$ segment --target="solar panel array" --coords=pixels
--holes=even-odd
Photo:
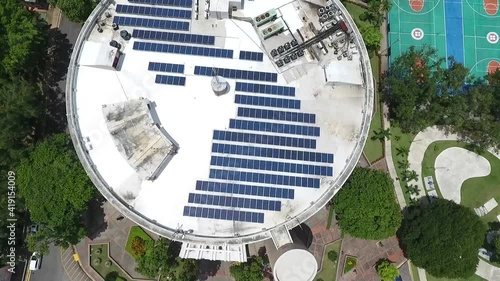
[[[311,136],[315,136],[319,137],[320,133],[320,128],[318,127],[306,126],[285,124],[281,123],[274,123],[254,121],[245,120],[231,119],[230,122],[230,128],[242,130],[248,130],[268,132],[285,134],[289,134]]]
[[[165,29],[185,31],[189,31],[189,23],[187,22],[167,20],[150,19],[146,18],[125,17],[123,16],[114,16],[113,23],[120,25],[127,26],[144,27],[161,29]]]
[[[262,213],[251,212],[235,210],[218,209],[198,207],[188,206],[184,207],[183,215],[186,216],[202,218],[206,218],[222,220],[235,221],[245,222],[260,223],[264,223],[264,214]]]
[[[176,45],[166,44],[147,42],[142,42],[136,41],[133,45],[133,49],[136,50],[147,51],[168,53],[190,55],[205,56],[209,57],[228,58],[233,58],[233,50],[211,48],[191,46]]]
[[[277,85],[278,77],[277,73],[224,68],[218,68],[215,63],[214,67],[196,66],[193,74],[210,77],[217,75],[232,79],[266,82],[262,84],[236,81],[234,102],[238,105],[236,118],[228,120],[228,130],[214,130],[210,166],[207,179],[196,180],[195,192],[189,194],[182,215],[189,217],[252,223],[264,223],[266,212],[281,212],[284,206],[282,200],[294,200],[296,189],[320,189],[321,178],[333,176],[333,168],[334,154],[315,151],[320,131],[315,113],[300,112],[301,100],[296,97],[295,87]],[[234,50],[197,46],[192,44],[215,46],[215,37],[208,35],[181,33],[147,29],[170,29],[178,31],[189,31],[189,22],[184,21],[116,16],[113,21],[120,25],[142,27],[146,29],[133,29],[132,36],[137,39],[174,42],[179,44],[134,41],[133,50],[234,59]],[[165,18],[191,19],[192,14],[190,10],[145,6],[119,4],[115,9],[119,13]],[[181,64],[151,61],[148,66],[149,71],[179,74],[184,74],[185,66]],[[191,7],[193,0],[130,0],[128,2],[163,6]],[[157,74],[154,83],[185,86],[186,77],[180,76]],[[259,62],[263,61],[263,52],[239,51],[239,59]]]
[[[244,51],[240,51],[239,59],[246,60],[259,61],[263,61],[263,53],[259,52]]]
[[[237,197],[224,196],[204,194],[189,193],[188,203],[193,203],[205,205],[221,206],[226,207],[233,207],[253,209],[264,210],[277,211],[281,211],[281,202],[273,200],[266,200],[249,198]]]
[[[212,153],[216,153],[251,156],[270,158],[283,159],[314,162],[325,163],[333,163],[333,154],[304,151],[297,150],[281,149],[264,147],[248,146],[239,145],[222,143],[212,143]]]
[[[275,73],[252,71],[233,69],[219,68],[200,66],[195,66],[194,74],[197,75],[213,76],[216,75],[221,76],[227,78],[237,79],[252,80],[273,82],[277,82],[277,74]]]
[[[148,66],[148,70],[153,71],[163,72],[180,73],[184,73],[184,65],[178,64],[165,63],[155,62],[150,62]]]
[[[188,43],[210,45],[214,45],[215,40],[214,36],[199,35],[195,34],[177,33],[163,31],[145,30],[140,30],[134,29],[131,35],[135,38],[150,40],[167,41],[175,42],[180,43]]]
[[[171,6],[184,7],[188,8],[192,7],[192,0],[129,0],[129,2],[134,3],[147,4],[158,5]]]
[[[283,188],[267,187],[250,185],[229,183],[221,182],[201,181],[197,181],[196,186],[196,190],[214,192],[248,195],[270,197],[275,198],[294,199],[294,189]]]
[[[118,4],[116,7],[116,12],[119,13],[131,14],[140,15],[160,17],[176,18],[183,19],[191,19],[191,15],[192,15],[190,10],[184,10],[164,8],[150,7],[144,6],[126,5]]]
[[[175,76],[163,75],[156,75],[155,83],[160,84],[174,85],[181,86],[185,86],[186,78],[184,77]]]
[[[236,82],[236,91],[248,92],[253,93],[260,93],[276,95],[289,96],[295,96],[295,88],[291,87],[283,86],[271,85],[259,84],[239,82]]]

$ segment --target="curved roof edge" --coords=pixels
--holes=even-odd
[[[113,0],[102,0],[93,11],[83,26],[75,44],[68,68],[66,90],[66,106],[69,131],[77,154],[88,175],[101,194],[116,208],[124,215],[141,226],[159,235],[172,240],[218,244],[246,244],[265,240],[271,238],[270,230],[244,236],[215,238],[193,234],[186,234],[181,240],[176,234],[176,230],[160,224],[142,215],[121,199],[103,179],[93,163],[84,146],[76,112],[76,91],[75,87],[77,79],[80,54],[83,44],[88,38],[93,30],[97,19],[102,15]],[[366,82],[365,101],[360,135],[353,152],[348,159],[338,179],[323,196],[304,212],[284,223],[274,227],[284,227],[291,229],[310,218],[332,198],[335,192],[343,185],[358,162],[363,150],[368,134],[373,113],[374,95],[374,82],[367,50],[360,33],[349,13],[339,0],[333,0],[340,9],[344,15],[349,15],[345,17],[356,36],[356,40],[360,49],[362,65]]]

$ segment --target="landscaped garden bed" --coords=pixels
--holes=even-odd
[[[336,281],[337,266],[338,262],[337,260],[333,261],[332,258],[333,254],[328,253],[334,252],[338,255],[340,250],[341,240],[337,241],[332,243],[326,246],[324,253],[322,265],[321,270],[317,275],[315,280],[318,281],[322,280],[325,281]]]
[[[352,256],[346,256],[345,262],[344,265],[343,273],[345,274],[356,268],[357,263],[357,258],[356,258]]]
[[[126,246],[126,251],[135,259],[136,259],[140,256],[141,248],[145,251],[147,247],[146,248],[146,243],[149,243],[153,241],[153,240],[141,227],[137,226],[133,226],[130,230]]]
[[[105,280],[124,281],[128,281],[130,280],[120,267],[117,266],[114,261],[110,258],[109,253],[109,244],[95,244],[90,246],[90,259],[89,259],[91,267]]]

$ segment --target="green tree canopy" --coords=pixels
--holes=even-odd
[[[42,225],[42,229],[30,239],[31,243],[29,247],[33,250],[47,249],[48,244],[53,242],[59,245],[67,246],[71,244],[75,244],[85,235],[85,230],[82,224],[81,215],[87,208],[87,204],[93,197],[95,193],[93,185],[81,165],[73,149],[70,138],[65,134],[58,134],[39,143],[30,151],[29,156],[21,161],[18,170],[18,193],[24,199],[32,220]]]
[[[382,37],[380,30],[377,27],[370,25],[366,26],[361,26],[359,29],[366,46],[368,51],[372,57],[380,48],[380,44]]]
[[[70,20],[74,22],[81,23],[85,22],[95,7],[97,1],[91,0],[53,0],[49,1],[52,5],[55,5],[61,9],[66,17]]]
[[[469,70],[459,63],[450,58],[446,66],[446,59],[436,57],[436,50],[428,47],[417,49],[412,47],[400,56],[392,64],[389,70],[382,76],[380,88],[383,100],[389,105],[389,115],[393,123],[400,127],[403,132],[416,134],[429,126],[436,125],[444,126],[449,130],[460,135],[465,141],[478,147],[485,148],[493,147],[500,149],[500,72],[488,75],[483,79],[470,76]]]
[[[399,272],[397,267],[392,263],[388,261],[384,261],[377,265],[376,269],[378,274],[382,281],[394,281],[396,277],[400,276],[399,275]]]
[[[0,40],[2,43],[0,50],[0,77],[17,77],[21,74],[31,74],[37,66],[37,62],[41,60],[41,56],[46,54],[47,40],[47,33],[44,32],[44,25],[39,19],[37,14],[27,10],[16,0],[0,0]]]
[[[478,250],[482,245],[485,237],[486,227],[472,210],[448,200],[440,199],[427,206],[415,206],[408,210],[408,214],[404,219],[398,234],[402,248],[406,256],[417,266],[424,269],[430,274],[439,278],[466,278],[471,276],[475,273],[478,262]]]
[[[344,231],[355,237],[366,239],[383,239],[394,235],[401,224],[402,216],[398,205],[395,198],[393,183],[389,176],[384,172],[363,168],[355,168],[353,172],[343,187],[333,198],[333,206],[338,218],[340,227]]]
[[[237,281],[262,281],[264,277],[263,273],[264,265],[264,260],[260,257],[251,257],[244,263],[238,263],[231,265],[230,269],[230,273],[233,278]]]
[[[143,275],[150,278],[157,278],[160,274],[160,281],[196,281],[199,274],[199,270],[197,262],[195,260],[187,259],[181,259],[178,257],[180,248],[178,244],[163,238],[161,238],[156,241],[150,241],[146,242],[146,254],[138,258],[136,270]]]

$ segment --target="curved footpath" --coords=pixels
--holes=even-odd
[[[421,180],[422,168],[422,163],[426,149],[431,144],[436,141],[458,141],[461,139],[455,134],[447,134],[443,131],[438,129],[435,125],[427,128],[416,135],[410,147],[408,159],[410,165],[410,169],[416,171],[419,179],[410,183],[417,185],[420,192],[420,197],[425,196],[425,189],[423,185],[423,181]],[[480,259],[476,272],[477,275],[487,280],[500,280],[500,268],[494,266]],[[488,151],[500,159],[500,154],[489,148]],[[422,279],[422,275],[425,274],[425,270],[419,269],[420,280],[426,280],[426,278]]]

